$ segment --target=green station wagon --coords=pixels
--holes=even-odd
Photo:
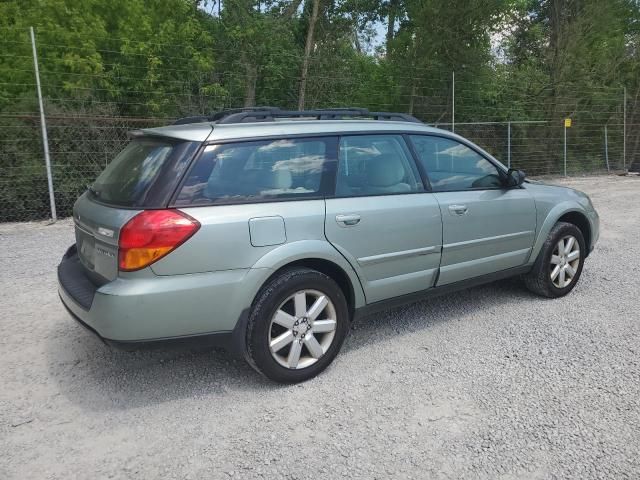
[[[559,297],[571,292],[599,235],[599,218],[589,198],[579,191],[527,181],[522,171],[508,169],[481,148],[453,133],[429,127],[409,115],[353,109],[292,112],[271,108],[256,108],[183,119],[170,126],[132,132],[132,140],[74,205],[75,240],[58,267],[59,295],[72,316],[108,343],[126,347],[153,342],[198,338],[238,350],[255,369],[277,382],[299,382],[315,376],[330,364],[339,351],[354,318],[389,307],[507,277],[521,275],[530,291],[548,297]]]

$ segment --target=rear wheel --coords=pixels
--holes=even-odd
[[[581,274],[586,251],[584,238],[579,228],[572,224],[564,222],[558,222],[550,232],[540,252],[531,272],[524,276],[525,283],[528,289],[537,294],[551,298],[561,297],[569,293],[575,286]]]
[[[257,297],[251,312],[247,328],[246,355],[251,365],[262,374],[273,380],[284,383],[296,383],[314,377],[328,366],[338,353],[349,329],[349,317],[347,303],[343,293],[338,285],[329,277],[317,271],[304,268],[295,268],[284,272],[273,279],[261,290]]]

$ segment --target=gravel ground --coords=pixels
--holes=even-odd
[[[339,357],[324,375],[298,386],[276,386],[221,351],[174,350],[127,353],[109,349],[71,320],[56,296],[55,266],[73,238],[71,224],[0,224],[0,329],[0,478],[382,478],[489,478],[493,479],[600,478],[640,478],[640,300],[640,178],[579,178],[564,182],[589,193],[601,216],[602,234],[597,248],[587,261],[580,283],[568,297],[554,301],[534,297],[514,279],[476,288],[366,318],[356,324]]]

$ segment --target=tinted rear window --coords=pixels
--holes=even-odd
[[[142,138],[134,140],[122,151],[116,157],[101,174],[90,189],[95,198],[104,203],[122,206],[143,206],[151,190],[163,171],[175,163],[176,155],[183,155],[185,148],[185,144],[175,143],[163,139]]]
[[[180,206],[204,204],[245,202],[284,199],[323,197],[332,186],[332,173],[335,167],[335,159],[330,161],[331,141],[335,145],[335,140],[323,138],[311,139],[284,139],[235,143],[208,146],[195,163],[177,197],[176,204]]]

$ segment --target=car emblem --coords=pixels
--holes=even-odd
[[[99,227],[98,230],[98,234],[99,234],[106,237],[113,238],[114,234],[114,232],[113,230],[101,227]]]

